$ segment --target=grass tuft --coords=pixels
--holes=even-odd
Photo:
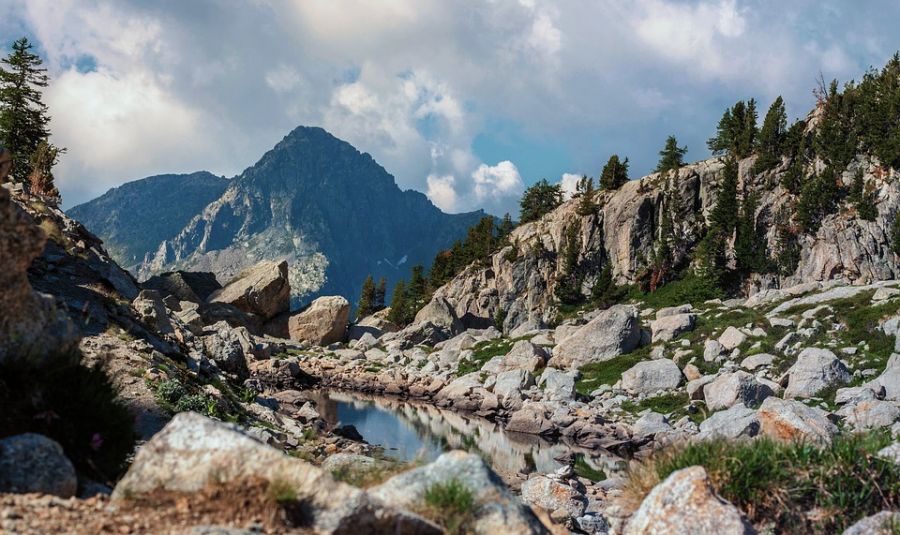
[[[724,498],[742,510],[751,522],[758,525],[771,523],[777,533],[836,533],[861,518],[883,510],[896,510],[900,503],[900,467],[876,456],[876,452],[892,442],[888,432],[873,432],[866,434],[837,436],[830,446],[822,447],[807,443],[780,443],[767,438],[734,442],[719,440],[691,444],[659,452],[644,463],[633,463],[629,471],[629,483],[626,489],[626,503],[635,508],[655,485],[679,469],[699,465],[705,468],[716,491]],[[828,514],[808,514],[813,511],[826,512]]]
[[[476,507],[474,495],[468,487],[456,479],[453,479],[444,483],[434,483],[427,488],[424,497],[424,505],[420,511],[422,515],[434,521],[444,528],[447,535],[459,535],[466,534],[471,532]]]

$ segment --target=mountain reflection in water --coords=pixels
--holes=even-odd
[[[444,410],[427,404],[339,391],[319,391],[316,396],[318,413],[331,425],[353,425],[368,443],[383,447],[386,455],[403,461],[420,460],[431,461],[447,450],[460,449],[480,454],[501,474],[526,474],[534,472],[548,473],[562,466],[565,460],[582,454],[586,460],[601,452],[593,452],[568,444],[561,438],[555,442],[533,435],[506,432],[496,423],[471,415],[464,415]]]

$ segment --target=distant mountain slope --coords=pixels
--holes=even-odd
[[[131,195],[113,195],[117,190],[71,211],[72,215],[87,214],[84,223],[105,240],[113,239],[112,250],[146,255],[143,262],[135,271],[141,279],[169,269],[212,271],[223,281],[262,259],[288,259],[294,304],[305,302],[320,294],[339,294],[355,300],[365,275],[386,276],[391,285],[401,277],[408,277],[410,265],[429,263],[437,252],[465,235],[467,229],[485,213],[444,214],[419,192],[399,190],[392,176],[371,157],[320,128],[300,127],[294,130],[256,163],[230,182],[214,197],[178,213],[179,229],[167,224],[165,231],[143,237],[142,220],[157,216],[152,209],[128,221],[121,214],[112,225],[96,213],[146,209],[136,199],[155,195],[154,178],[132,183]],[[173,196],[182,197],[176,184],[172,185]],[[154,198],[153,206],[161,204]]]
[[[91,231],[101,237],[113,258],[121,265],[131,268],[139,266],[148,252],[157,250],[162,242],[173,237],[197,214],[209,203],[221,196],[228,185],[228,180],[205,171],[188,174],[170,174],[154,176],[131,182],[110,190],[102,196],[68,210],[68,215],[80,221]]]

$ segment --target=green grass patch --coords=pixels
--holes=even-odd
[[[463,483],[455,479],[442,483],[434,483],[427,488],[424,497],[424,502],[421,512],[425,517],[434,521],[444,528],[447,535],[460,535],[470,532],[476,506],[473,492]]]
[[[621,379],[623,373],[638,363],[649,358],[651,346],[645,346],[630,353],[602,362],[589,363],[579,368],[580,377],[576,382],[576,391],[586,396],[601,385],[612,385]]]
[[[713,282],[697,276],[692,273],[688,273],[681,278],[668,283],[652,292],[643,292],[635,287],[631,287],[628,295],[629,299],[639,302],[643,302],[647,307],[659,308],[691,304],[695,306],[701,305],[708,300],[725,298],[725,294],[720,287]]]
[[[744,512],[751,521],[759,526],[772,523],[776,533],[838,533],[856,520],[883,510],[896,510],[900,504],[900,467],[875,456],[878,451],[892,442],[890,434],[884,431],[862,434],[837,436],[830,446],[821,447],[807,443],[782,443],[766,438],[749,441],[732,441],[720,440],[697,443],[657,453],[648,462],[632,467],[628,492],[636,497],[677,470],[696,465],[704,466],[717,492]],[[806,514],[813,511],[826,514]]]
[[[499,338],[498,339],[485,341],[477,343],[473,348],[473,354],[468,358],[464,359],[460,359],[457,369],[457,376],[462,376],[479,370],[493,357],[507,354],[511,349],[515,342],[522,338],[513,339]]]

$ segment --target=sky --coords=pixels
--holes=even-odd
[[[805,115],[814,103],[812,91],[821,72],[826,80],[859,78],[869,66],[882,66],[900,46],[895,22],[900,19],[900,1],[792,0],[428,0],[1,0],[0,5],[0,46],[7,48],[16,37],[29,36],[46,62],[52,81],[44,96],[52,116],[52,142],[68,148],[55,173],[66,208],[86,201],[121,183],[156,174],[206,170],[228,177],[241,173],[297,125],[319,125],[371,155],[393,175],[401,188],[420,190],[444,211],[459,212],[481,208],[495,214],[515,213],[524,188],[542,178],[571,188],[579,175],[597,176],[611,153],[630,158],[632,178],[652,170],[666,137],[672,133],[689,149],[688,160],[708,158],[706,143],[724,109],[739,99],[757,98],[761,117],[777,95],[785,97],[790,120]]]

